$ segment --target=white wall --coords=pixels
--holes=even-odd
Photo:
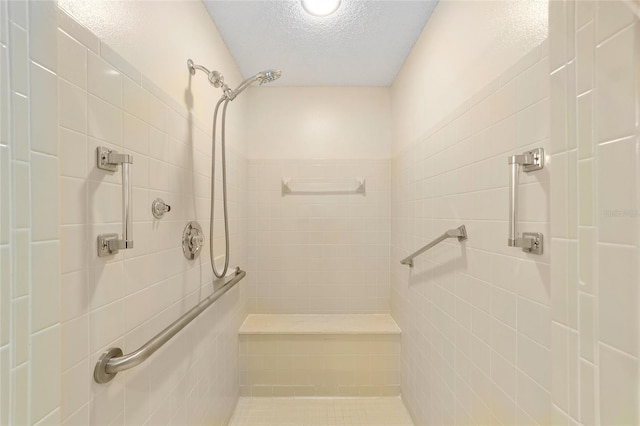
[[[249,290],[249,310],[255,313],[387,313],[389,305],[389,247],[390,173],[388,160],[249,160],[249,167],[249,271],[253,276]],[[366,178],[366,194],[281,194],[281,181],[283,177],[292,179],[292,188],[305,190],[305,184],[297,179],[314,179],[315,187],[325,190],[356,188],[356,178]]]
[[[249,119],[247,133],[248,146],[247,155],[249,159],[388,159],[391,152],[391,118],[389,88],[355,87],[261,87],[249,89]]]
[[[0,117],[0,225],[0,423],[26,425],[39,424],[58,424],[60,419],[61,373],[60,275],[59,191],[57,180],[59,161],[57,122],[57,80],[56,7],[54,1],[0,2]]]
[[[551,239],[552,291],[553,409],[556,423],[637,425],[640,421],[638,402],[640,309],[639,302],[639,247],[640,143],[638,122],[640,54],[640,21],[631,10],[627,1],[601,1],[553,2],[551,7],[550,34],[552,129],[552,231]]]
[[[515,65],[462,105],[423,139],[409,145],[392,163],[391,313],[402,329],[402,393],[418,424],[550,424],[551,363],[550,252],[548,242],[542,255],[525,255],[521,249],[507,247],[508,164],[507,156],[537,147],[549,148],[549,64],[545,47],[537,47]],[[549,164],[545,169],[522,177],[520,227],[530,232],[541,232],[548,238],[550,231],[550,183],[554,165]],[[399,264],[402,258],[446,231],[465,224],[469,239],[462,243],[452,239],[432,249],[416,259],[414,268]]]
[[[164,1],[110,1],[58,0],[59,6],[81,24],[87,28],[149,79],[164,90],[169,96],[187,107],[193,102],[193,114],[204,123],[209,123],[216,102],[222,94],[221,90],[210,85],[204,73],[199,72],[191,79],[185,64],[190,57],[194,62],[212,70],[221,71],[230,87],[239,84],[243,79],[219,32],[211,20],[202,2],[190,0]],[[240,97],[230,106],[229,123],[230,142],[244,153],[243,110],[246,98]]]
[[[540,44],[547,37],[547,0],[468,1],[442,0],[437,6],[392,86],[393,124],[393,145],[396,153],[423,135],[436,124],[534,47]]]
[[[64,424],[223,424],[230,416],[239,395],[237,331],[245,316],[245,281],[241,282],[143,364],[105,384],[96,384],[91,373],[100,354],[109,347],[121,347],[125,353],[132,352],[214,291],[207,247],[196,261],[185,260],[181,245],[181,232],[188,221],[199,220],[208,241],[211,162],[210,126],[194,118],[190,111],[121,57],[95,35],[61,11],[56,41],[59,47],[57,87],[59,91],[60,177],[61,207],[60,211],[62,300],[61,307],[61,405],[58,419]],[[133,216],[133,249],[100,259],[96,252],[96,235],[107,232],[121,232],[121,175],[96,169],[95,152],[97,145],[132,154]],[[246,161],[233,143],[227,150],[228,160],[232,265],[246,266]],[[162,220],[153,219],[150,202],[159,196],[173,207]]]

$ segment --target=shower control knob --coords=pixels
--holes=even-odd
[[[187,259],[192,260],[196,259],[199,255],[203,246],[204,246],[205,238],[202,229],[198,223],[194,221],[188,223],[183,232],[182,245],[184,254]]]
[[[162,199],[158,198],[153,201],[152,206],[152,213],[155,218],[159,219],[163,218],[164,214],[171,211],[171,206],[165,203]]]

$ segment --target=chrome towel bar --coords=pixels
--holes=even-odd
[[[449,238],[457,238],[459,242],[467,239],[467,235],[465,226],[461,225],[460,227],[446,231],[445,233],[435,239],[431,242],[399,262],[402,264],[406,264],[413,268],[414,264],[413,259],[445,240]]]
[[[246,272],[237,267],[235,274],[232,279],[227,282],[216,291],[152,338],[137,350],[128,354],[124,355],[122,349],[114,347],[109,349],[101,355],[94,369],[94,380],[101,384],[106,383],[113,379],[119,372],[127,370],[141,364],[146,360],[206,309],[245,277]]]

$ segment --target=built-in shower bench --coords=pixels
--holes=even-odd
[[[242,396],[398,396],[400,389],[400,328],[389,314],[335,315],[254,314],[247,317],[239,330],[241,390]]]

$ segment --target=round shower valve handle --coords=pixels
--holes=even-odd
[[[162,199],[158,198],[153,201],[152,206],[152,213],[155,218],[159,219],[163,218],[164,214],[171,211],[171,206],[165,203]]]
[[[202,235],[193,235],[193,233],[190,237],[190,243],[191,247],[198,249],[202,246],[204,245],[204,236]]]
[[[192,260],[196,259],[199,255],[204,244],[205,240],[204,234],[200,225],[197,222],[193,221],[187,224],[183,232],[182,246],[184,255],[187,259]]]

